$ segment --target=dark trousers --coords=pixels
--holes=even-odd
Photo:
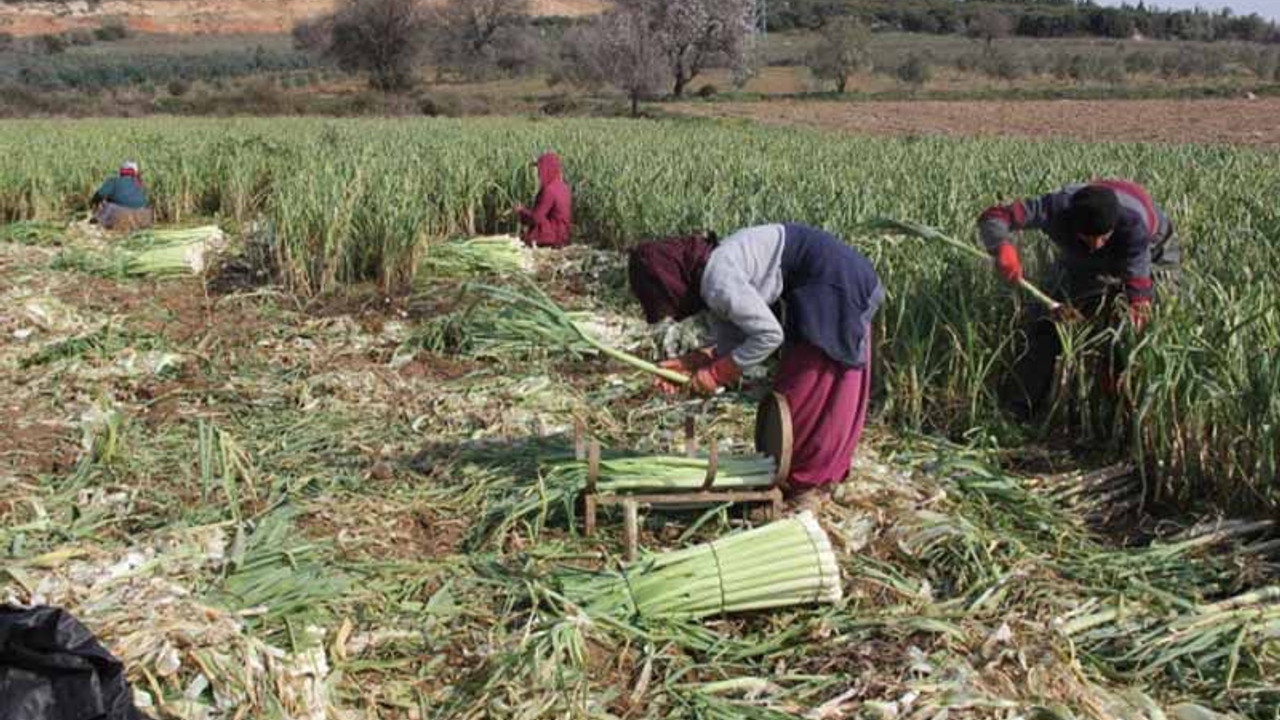
[[[1023,329],[1027,340],[1026,350],[1016,361],[1012,381],[1002,388],[1002,395],[1012,411],[1024,418],[1031,418],[1040,413],[1049,402],[1057,369],[1057,362],[1063,350],[1059,331],[1047,308],[1037,303],[1029,312]],[[1113,276],[1072,272],[1071,268],[1059,262],[1052,266],[1042,285],[1049,294],[1079,311],[1096,333],[1117,328],[1124,317],[1117,313],[1115,300],[1124,293],[1124,280]],[[1181,253],[1177,237],[1171,229],[1152,246],[1153,278],[1159,293],[1166,296],[1175,293],[1180,279]],[[1123,370],[1124,356],[1113,343],[1102,359],[1102,366],[1099,371],[1103,378],[1114,381]]]

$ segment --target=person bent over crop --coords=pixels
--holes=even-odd
[[[1101,180],[1069,186],[1044,196],[991,207],[981,214],[978,225],[983,242],[993,258],[996,273],[1008,283],[1017,283],[1024,276],[1013,233],[1026,228],[1041,229],[1056,246],[1056,259],[1044,283],[1050,293],[1091,319],[1108,319],[1105,312],[1122,292],[1127,297],[1129,318],[1135,330],[1142,331],[1148,322],[1157,281],[1170,291],[1176,284],[1180,269],[1180,252],[1171,221],[1140,184],[1123,180]],[[1015,388],[1005,388],[1013,396],[1014,409],[1025,416],[1034,415],[1048,399],[1052,386],[1056,360],[1062,351],[1061,340],[1048,312],[1038,307],[1026,328],[1029,346],[1015,367]],[[1103,385],[1115,385],[1116,369],[1108,366]]]
[[[825,231],[793,223],[744,228],[718,242],[713,237],[697,236],[649,242],[632,249],[629,260],[629,282],[651,324],[669,318],[680,320],[706,310],[713,320],[715,346],[662,364],[692,377],[691,391],[705,395],[740,382],[743,369],[763,363],[777,349],[784,348],[774,388],[788,399],[793,423],[794,452],[789,483],[792,494],[820,498],[846,477],[864,427],[870,394],[871,321],[886,293],[871,263],[860,253]],[[786,311],[781,321],[770,307],[781,301]],[[665,392],[675,392],[675,386],[662,382]]]
[[[538,158],[536,164],[540,186],[533,209],[519,205],[514,209],[523,227],[521,238],[526,245],[533,247],[564,247],[570,243],[571,214],[572,202],[570,189],[562,177],[562,167],[560,159],[555,153],[545,153]]]
[[[147,193],[136,163],[126,162],[120,167],[118,176],[107,179],[91,199],[91,204],[95,207],[94,218],[103,228],[110,230],[129,230],[151,226],[153,222],[153,212],[148,206]]]

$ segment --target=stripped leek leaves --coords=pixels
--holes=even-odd
[[[691,381],[688,376],[659,366],[603,343],[588,333],[565,311],[532,284],[526,284],[515,290],[480,284],[470,284],[467,289],[484,293],[509,304],[510,308],[526,318],[525,328],[530,335],[562,347],[571,347],[579,343],[585,343],[598,352],[638,370],[655,375],[675,384],[686,385]]]

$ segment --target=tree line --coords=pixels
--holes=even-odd
[[[531,18],[530,0],[449,0],[436,5],[419,0],[347,0],[335,13],[299,24],[294,31],[295,43],[335,62],[341,69],[368,73],[372,87],[397,93],[411,88],[420,79],[416,74],[425,61],[433,65],[439,79],[454,76],[475,80],[491,74],[513,75],[551,65],[553,82],[567,82],[588,87],[612,85],[628,93],[634,112],[640,100],[667,90],[676,97],[683,96],[691,81],[708,68],[729,66],[747,73],[748,39],[755,30],[754,0],[617,0],[607,12],[584,21],[571,23],[540,23]],[[555,51],[559,57],[543,58],[541,53]],[[559,33],[559,42],[548,42],[551,33]]]
[[[1166,10],[1149,7],[1143,2],[1106,8],[1088,0],[1024,0],[1020,2],[989,2],[975,0],[770,0],[764,24],[769,30],[820,29],[835,19],[854,17],[875,28],[934,34],[959,34],[971,32],[972,25],[985,15],[996,14],[1002,16],[1012,34],[1035,38],[1098,37],[1118,39],[1140,36],[1156,39],[1199,41],[1234,40],[1252,42],[1280,42],[1280,27],[1256,14],[1236,15],[1227,9],[1214,12],[1203,10]]]

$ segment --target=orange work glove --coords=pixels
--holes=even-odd
[[[1017,249],[1010,243],[1006,242],[999,245],[994,259],[997,274],[1009,284],[1018,284],[1023,278],[1023,271]]]
[[[1144,330],[1150,319],[1151,313],[1151,303],[1149,299],[1142,298],[1131,301],[1129,310],[1130,320],[1136,332],[1140,332]]]
[[[676,358],[663,361],[659,363],[659,367],[681,373],[687,376],[692,376],[698,371],[712,364],[715,359],[714,352],[710,349],[701,349]],[[664,394],[669,395],[674,394],[679,391],[679,386],[660,377],[655,377],[654,383],[658,390]]]
[[[725,356],[717,359],[710,365],[697,371],[694,375],[691,384],[691,391],[696,394],[707,395],[713,394],[717,388],[734,384],[741,380],[742,371],[731,356]]]

